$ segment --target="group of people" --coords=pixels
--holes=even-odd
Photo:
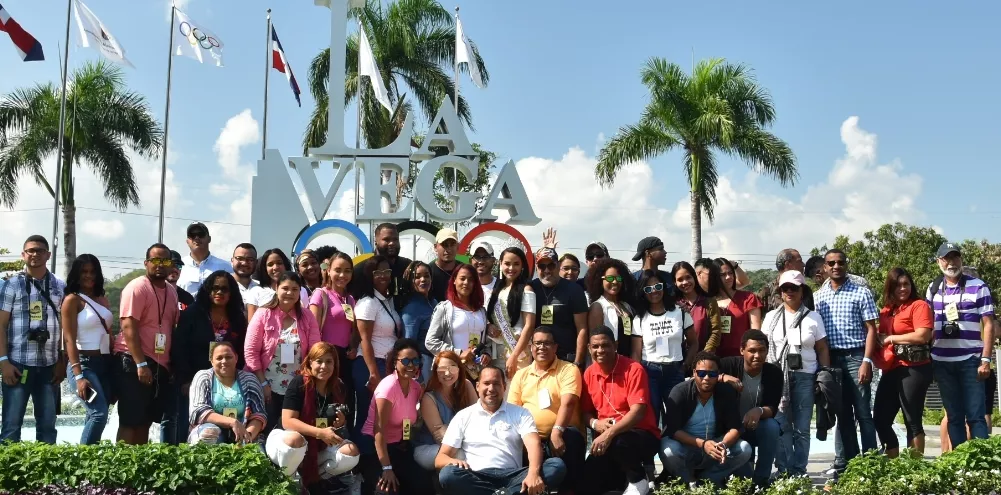
[[[196,222],[187,227],[188,257],[155,243],[145,252],[145,273],[122,290],[118,333],[114,332],[99,259],[80,254],[63,283],[46,269],[50,247],[42,236],[30,236],[22,247],[25,270],[0,284],[0,370],[3,376],[3,440],[18,441],[27,401],[34,400],[38,441],[55,443],[55,387],[66,377],[88,411],[81,443],[99,443],[111,404],[118,402],[119,442],[147,443],[151,424],[160,423],[163,443],[258,443],[272,461],[314,494],[359,488],[364,493],[606,493],[647,494],[653,485],[655,456],[664,464],[661,476],[722,483],[733,473],[766,487],[777,475],[805,475],[809,456],[811,418],[816,407],[818,439],[837,424],[835,478],[859,452],[877,448],[877,435],[889,457],[900,453],[892,422],[902,409],[910,447],[923,452],[922,414],[928,385],[939,382],[952,445],[989,435],[991,359],[994,337],[992,293],[981,279],[964,274],[960,248],[946,242],[935,256],[943,275],[921,293],[908,272],[898,267],[887,272],[880,310],[865,280],[848,273],[847,255],[835,249],[805,263],[794,248],[777,256],[778,277],[756,294],[741,289],[750,282],[738,264],[723,258],[676,262],[668,272],[663,242],[653,236],[640,240],[633,260],[643,266],[633,272],[597,241],[585,249],[586,276],[577,256],[557,253],[556,232],[548,231],[531,267],[524,250],[511,246],[497,254],[488,242],[471,244],[469,265],[457,261],[458,235],[445,227],[435,237],[435,260],[429,263],[400,256],[399,232],[391,223],[375,228],[375,254],[355,266],[351,256],[327,246],[287,256],[279,247],[259,253],[253,244],[238,244],[228,262],[211,254],[208,227]],[[876,368],[882,372],[873,403],[870,383]]]

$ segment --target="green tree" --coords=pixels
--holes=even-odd
[[[12,259],[8,260],[0,260],[0,276],[5,276],[10,273],[23,270],[24,266],[24,260],[13,258],[11,254],[10,250],[6,248],[0,248],[0,257],[12,257]]]
[[[75,72],[67,91],[65,142],[62,151],[63,164],[59,195],[61,199],[63,218],[63,258],[67,274],[76,254],[76,213],[74,171],[77,166],[87,165],[103,184],[105,199],[121,211],[141,203],[129,151],[133,152],[144,158],[152,159],[160,155],[163,133],[143,96],[127,89],[123,72],[119,67],[102,61],[87,64]],[[47,83],[16,90],[0,99],[0,204],[12,208],[17,204],[19,192],[18,181],[22,176],[29,176],[55,197],[56,192],[43,173],[42,161],[58,151],[58,138],[61,91],[56,84]]]
[[[641,71],[641,80],[650,92],[650,99],[637,124],[623,127],[600,151],[595,171],[596,180],[604,186],[610,186],[624,165],[640,160],[650,159],[678,148],[684,153],[684,166],[690,193],[693,260],[702,257],[702,213],[711,223],[714,218],[715,190],[718,180],[717,162],[719,153],[739,158],[755,170],[778,179],[783,186],[793,185],[798,176],[794,154],[786,143],[766,130],[775,120],[775,110],[769,93],[758,84],[747,67],[728,63],[721,59],[703,60],[695,66],[692,75],[686,75],[680,67],[661,58],[652,58]]]

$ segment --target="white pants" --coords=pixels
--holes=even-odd
[[[295,433],[275,428],[269,435],[265,444],[265,451],[269,458],[288,476],[292,476],[298,469],[305,456],[307,449],[304,438],[300,435],[299,436],[303,441],[304,447],[292,447],[285,442],[284,438],[287,433]],[[338,476],[351,470],[359,463],[359,457],[347,455],[338,450],[348,442],[346,441],[327,448],[317,454],[320,477],[326,479]]]

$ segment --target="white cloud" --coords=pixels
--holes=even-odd
[[[246,179],[250,174],[250,167],[240,163],[240,149],[244,146],[259,142],[260,128],[257,122],[252,116],[251,109],[246,109],[238,114],[228,119],[213,148],[217,155],[218,161],[226,176],[232,179]]]
[[[114,240],[120,238],[124,234],[125,228],[124,224],[119,219],[112,219],[108,220],[87,220],[82,223],[80,231],[84,234],[104,240]]]

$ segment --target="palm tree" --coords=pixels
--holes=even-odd
[[[624,165],[640,160],[652,158],[679,147],[684,153],[684,166],[690,189],[692,241],[692,258],[702,258],[701,231],[703,211],[710,222],[714,219],[715,189],[718,179],[717,156],[719,152],[742,159],[752,169],[776,178],[784,186],[793,185],[798,175],[794,153],[786,143],[766,130],[775,120],[775,111],[769,93],[758,85],[747,66],[726,63],[723,59],[711,59],[698,62],[691,76],[685,74],[679,66],[660,58],[651,58],[641,72],[642,83],[650,90],[651,98],[637,124],[624,127],[600,151],[595,171],[596,180],[604,186],[610,186]]]
[[[119,210],[139,205],[140,199],[129,151],[149,160],[158,157],[162,146],[163,132],[143,96],[126,88],[124,74],[119,67],[102,61],[87,64],[74,73],[71,86],[67,87],[66,120],[66,135],[62,153],[63,164],[60,191],[64,228],[64,261],[67,273],[76,255],[76,212],[73,175],[75,166],[87,164],[104,185],[104,197]],[[47,189],[54,199],[56,193],[43,173],[42,160],[58,151],[58,135],[61,92],[57,84],[47,83],[16,90],[0,99],[0,204],[13,209],[18,199],[18,179],[26,175]]]

